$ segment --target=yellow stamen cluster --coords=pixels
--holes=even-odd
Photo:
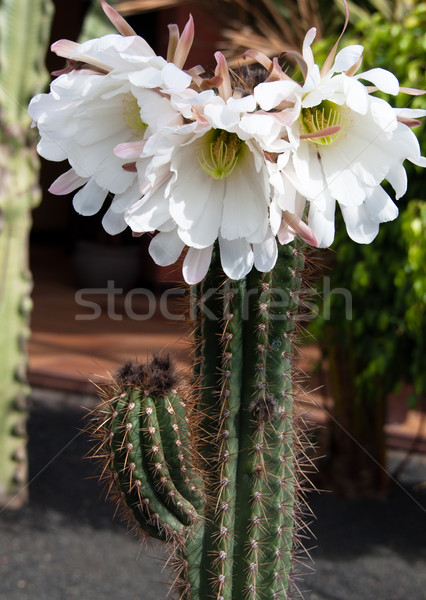
[[[207,145],[207,153],[202,152],[202,159],[199,159],[199,163],[202,168],[207,174],[215,179],[223,179],[231,175],[243,153],[246,145],[235,133],[231,133],[220,129],[215,129],[207,134],[205,141]]]
[[[129,92],[123,96],[122,101],[123,109],[122,113],[123,119],[128,127],[136,137],[143,137],[144,134],[147,127],[147,124],[142,121],[140,117],[140,109],[137,100],[134,95],[130,92]]]
[[[343,123],[342,108],[338,105],[330,101],[325,100],[317,106],[309,108],[302,108],[301,115],[301,126],[303,134],[313,134],[332,126],[338,126],[342,127]],[[337,141],[343,129],[331,135],[308,139],[311,143],[323,146],[327,146]]]

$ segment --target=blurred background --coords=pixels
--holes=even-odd
[[[28,452],[21,462],[27,465],[15,490],[0,505],[0,598],[11,600],[78,597],[97,600],[109,593],[119,600],[144,589],[143,598],[165,598],[167,592],[157,559],[160,548],[142,550],[113,515],[114,509],[105,503],[93,477],[94,465],[82,460],[89,450],[82,417],[95,403],[96,384],[128,358],[146,359],[153,352],[174,352],[181,370],[189,367],[191,326],[183,310],[184,290],[178,265],[166,270],[156,266],[147,253],[148,236],[134,239],[128,231],[111,238],[101,230],[102,214],[83,218],[72,209],[72,198],[49,195],[47,188],[66,168],[65,164],[41,162],[40,181],[43,199],[32,212],[32,228],[28,233],[29,265],[33,276],[31,334],[26,347],[26,377],[31,385],[30,404],[19,409],[28,431],[21,434]],[[422,170],[408,164],[409,190],[399,202],[400,214],[396,221],[382,225],[377,239],[369,246],[358,246],[348,238],[342,221],[331,250],[308,253],[308,284],[312,290],[297,360],[301,375],[299,403],[314,450],[309,451],[318,471],[309,475],[314,486],[327,492],[308,494],[308,503],[316,517],[306,544],[312,551],[315,573],[300,584],[309,600],[375,598],[399,600],[423,598],[426,581],[426,428],[424,339],[426,287],[425,176]],[[204,1],[130,0],[112,3],[160,55],[166,51],[168,35],[167,24],[173,22],[182,29],[191,12],[196,26],[195,41],[187,65],[199,64],[214,70],[213,51],[222,49],[235,69],[240,65],[239,55],[252,46],[274,57],[289,48],[300,49],[307,29],[317,27],[316,62],[321,64],[342,31],[345,5],[340,1],[308,0]],[[405,87],[426,89],[426,2],[412,0],[364,0],[350,5],[350,22],[341,44],[360,43],[365,47],[362,71],[378,66],[391,70]],[[62,38],[82,40],[112,32],[98,4],[82,0],[55,1],[49,43]],[[396,99],[387,98],[393,105],[426,108],[426,99],[402,94]],[[42,57],[49,72],[63,68],[63,60],[46,51]],[[425,155],[426,143],[423,125],[415,129]],[[5,171],[1,171],[0,189],[5,182]],[[118,559],[110,550],[119,546]],[[1,0],[0,10],[12,1]],[[304,572],[313,567],[308,559]]]

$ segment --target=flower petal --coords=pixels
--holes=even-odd
[[[347,106],[357,113],[364,115],[368,109],[369,95],[364,85],[352,77],[343,76],[344,88]]]
[[[47,136],[42,136],[37,145],[37,150],[38,154],[47,160],[58,162],[62,161],[67,159],[67,153],[65,149],[50,136],[46,135]]]
[[[189,285],[194,285],[200,282],[206,275],[210,265],[213,246],[208,246],[207,248],[201,249],[189,248],[186,256],[184,260],[182,272],[185,280]]]
[[[376,223],[388,222],[394,220],[398,215],[398,208],[389,196],[381,186],[377,186],[367,192],[365,203],[372,221]]]
[[[325,176],[328,189],[332,196],[342,204],[347,205],[359,205],[365,200],[365,192],[362,184],[354,173],[350,169],[350,165],[340,153],[338,145],[327,149],[327,151],[321,154],[321,163]]]
[[[316,247],[318,246],[318,241],[314,233],[304,221],[297,216],[286,211],[283,211],[283,221],[287,223],[289,227],[294,233],[298,235],[307,243]]]
[[[346,138],[342,140],[338,147],[341,159],[356,176],[364,183],[370,186],[379,185],[386,176],[390,168],[391,162],[391,157],[388,149],[389,145],[388,140],[384,140],[380,129],[370,117],[369,115],[352,115],[352,127]]]
[[[341,208],[347,231],[350,238],[357,243],[368,244],[372,242],[378,234],[379,228],[379,223],[374,221],[371,217],[366,204],[363,204],[359,206],[341,206]]]
[[[222,237],[228,240],[239,238],[247,238],[254,242],[261,242],[265,237],[268,219],[269,187],[268,179],[266,175],[266,167],[258,173],[254,163],[254,157],[251,152],[248,157],[244,157],[224,183],[226,184],[223,202],[223,211],[220,231]]]
[[[136,179],[130,187],[124,192],[120,194],[116,194],[114,197],[110,207],[111,210],[116,213],[124,213],[127,208],[134,203],[135,203],[140,199],[141,195],[139,191],[139,184]]]
[[[370,114],[372,115],[375,122],[382,130],[384,132],[389,133],[394,131],[398,125],[395,113],[393,108],[385,101],[379,98],[375,97],[370,97]]]
[[[51,193],[57,195],[65,195],[84,185],[89,179],[77,175],[72,168],[57,178],[51,185],[48,190]]]
[[[310,203],[308,218],[308,225],[315,235],[317,242],[317,247],[324,248],[331,246],[334,239],[335,225],[335,200],[329,195],[324,210],[320,210],[314,203]]]
[[[408,181],[407,174],[405,169],[402,164],[396,162],[388,172],[386,177],[387,181],[391,184],[395,192],[396,199],[401,198],[405,193],[407,189]]]
[[[212,126],[219,129],[224,129],[228,131],[234,131],[240,120],[240,114],[237,112],[231,109],[226,105],[222,104],[211,103],[206,105],[204,109],[204,115]]]
[[[313,28],[309,29],[304,38],[302,50],[303,58],[307,66],[309,72],[314,65],[314,58],[313,53],[311,47],[314,40],[316,36],[317,31],[315,27],[311,27]]]
[[[217,203],[222,204],[224,192],[224,181],[217,181],[207,175],[197,163],[202,154],[202,149],[197,142],[181,148],[172,156],[171,170],[175,173],[166,190],[170,203],[170,214],[181,229],[191,230],[200,219],[204,211],[209,211],[211,206],[214,211],[213,204]]]
[[[254,265],[257,270],[261,272],[269,272],[275,265],[278,255],[278,249],[275,237],[270,231],[264,242],[257,244],[253,244]]]
[[[133,72],[129,73],[128,77],[131,84],[136,87],[145,88],[151,88],[162,87],[163,81],[161,70],[161,68],[156,66],[148,66]],[[165,67],[165,60],[164,65]]]
[[[106,212],[102,220],[102,225],[107,233],[111,235],[116,235],[120,233],[126,229],[127,225],[125,221],[122,213],[113,212],[110,207]]]
[[[141,120],[149,126],[151,131],[155,131],[161,128],[168,127],[176,128],[183,124],[183,120],[181,114],[171,106],[169,99],[161,95],[156,91],[149,89],[144,89],[140,90],[133,88],[134,94],[138,101],[140,107],[140,112]]]
[[[152,231],[157,229],[163,225],[170,217],[169,204],[165,196],[165,183],[151,195],[136,205],[132,206],[126,211],[125,220],[132,230],[140,232],[147,231]]]
[[[336,73],[344,72],[357,63],[363,52],[363,46],[359,45],[349,45],[342,49],[336,56],[333,66],[332,71]]]
[[[295,90],[299,88],[298,84],[292,81],[284,80],[286,81],[280,80],[281,81],[266,82],[258,84],[254,89],[253,95],[256,101],[263,110],[268,111],[277,106],[284,100],[290,99],[294,94]]]
[[[227,240],[220,237],[219,241],[221,261],[222,267],[226,275],[231,279],[238,280],[244,278],[253,267],[254,257],[250,244],[245,239]]]
[[[177,92],[181,92],[187,88],[190,84],[192,79],[191,76],[184,72],[172,63],[168,63],[162,70],[162,87],[168,90],[172,90]]]
[[[322,101],[322,94],[319,90],[315,89],[320,85],[321,79],[320,71],[318,65],[314,65],[309,71],[306,78],[305,82],[303,86],[303,91],[305,95],[303,99],[303,106],[314,106]]]
[[[374,84],[378,89],[382,91],[396,96],[399,92],[399,82],[395,75],[389,71],[381,68],[374,68],[360,74],[356,76],[356,79],[362,79],[370,82]]]
[[[422,109],[399,108],[395,108],[393,109],[397,117],[401,117],[411,119],[415,119],[419,118],[424,117],[426,116],[426,110]]]
[[[287,244],[291,242],[295,239],[296,236],[294,231],[289,227],[288,223],[284,220],[282,220],[281,226],[278,232],[277,237],[280,244],[283,245]]]
[[[73,54],[78,48],[79,44],[76,42],[65,39],[60,39],[62,40],[58,40],[51,45],[50,50],[58,56],[64,58],[70,58]]]
[[[136,35],[136,33],[122,16],[104,0],[101,0],[102,9],[110,21],[123,36],[129,36]]]
[[[144,140],[138,140],[136,141],[124,142],[117,145],[114,149],[114,154],[118,157],[127,160],[133,160],[138,158],[141,154],[145,145],[146,141]]]
[[[189,231],[179,227],[179,235],[186,245],[196,248],[202,249],[213,244],[217,238],[222,218],[223,207],[221,201],[209,201],[206,205],[206,209],[202,211],[199,217]]]
[[[177,234],[176,228],[168,232],[160,232],[151,240],[149,247],[149,253],[155,263],[161,266],[168,266],[175,263],[180,256],[184,248],[184,244]]]
[[[255,111],[256,107],[256,101],[253,95],[249,94],[251,95],[244,96],[240,98],[229,98],[227,104],[228,108],[236,112],[242,113],[251,112]]]
[[[107,191],[99,186],[96,183],[92,177],[86,184],[73,198],[73,205],[75,210],[80,214],[86,216],[90,216],[96,214],[100,210],[107,195]]]
[[[270,207],[270,217],[269,217],[271,229],[273,234],[277,235],[281,225],[282,219],[282,210],[276,201],[272,200]]]
[[[177,40],[174,39],[169,42],[168,53],[168,59],[170,63],[172,62],[180,68],[183,68],[191,49],[194,37],[194,24],[192,16],[190,14],[189,19],[184,28],[181,35],[178,32]],[[173,33],[170,37],[174,38]],[[172,49],[172,48],[174,48],[174,53]]]
[[[273,142],[282,135],[282,128],[279,122],[272,115],[266,114],[258,114],[244,115],[240,121],[240,135],[243,137],[247,137],[254,138],[262,142],[263,149],[268,149]]]
[[[320,191],[324,189],[325,184],[324,175],[321,166],[321,162],[312,146],[309,142],[303,142],[292,156],[294,171],[290,166],[282,172],[290,181],[300,194],[309,198],[316,197]]]

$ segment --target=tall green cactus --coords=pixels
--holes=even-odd
[[[26,382],[26,343],[29,333],[31,278],[28,265],[28,239],[31,222],[30,211],[41,200],[38,184],[39,161],[34,148],[35,137],[29,131],[28,102],[33,95],[41,90],[47,79],[47,72],[43,65],[53,11],[51,0],[0,0],[0,324],[0,380],[2,384],[2,393],[0,397],[0,505],[18,506],[25,498],[25,487],[27,472],[25,424],[28,388]]]
[[[244,280],[232,281],[224,279],[217,254],[205,280],[191,290],[191,302],[195,325],[195,361],[193,381],[189,388],[176,386],[176,379],[167,359],[154,358],[150,365],[128,365],[119,371],[115,384],[105,391],[105,400],[95,414],[93,426],[98,441],[95,453],[103,462],[102,476],[125,509],[130,521],[141,531],[170,543],[176,574],[173,586],[179,597],[194,600],[239,600],[244,598],[274,600],[288,598],[295,541],[295,510],[297,502],[297,453],[294,443],[292,341],[304,260],[302,250],[294,244],[283,247],[276,267],[271,273],[261,274],[254,269]]]

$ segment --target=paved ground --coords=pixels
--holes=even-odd
[[[140,547],[139,541],[127,533],[118,519],[113,520],[113,507],[105,503],[93,475],[93,465],[82,458],[88,450],[85,436],[80,434],[82,412],[81,397],[39,391],[35,394],[29,427],[31,466],[30,503],[19,511],[4,510],[0,515],[0,600],[102,600],[109,598],[116,600],[164,600],[167,594],[167,574],[162,571],[160,546]],[[409,463],[400,481],[401,486],[394,486],[387,501],[361,500],[350,501],[324,494],[311,493],[309,502],[317,518],[311,527],[317,539],[306,542],[312,549],[315,572],[305,577],[301,586],[306,600],[424,600],[426,594],[426,456],[417,456]]]

